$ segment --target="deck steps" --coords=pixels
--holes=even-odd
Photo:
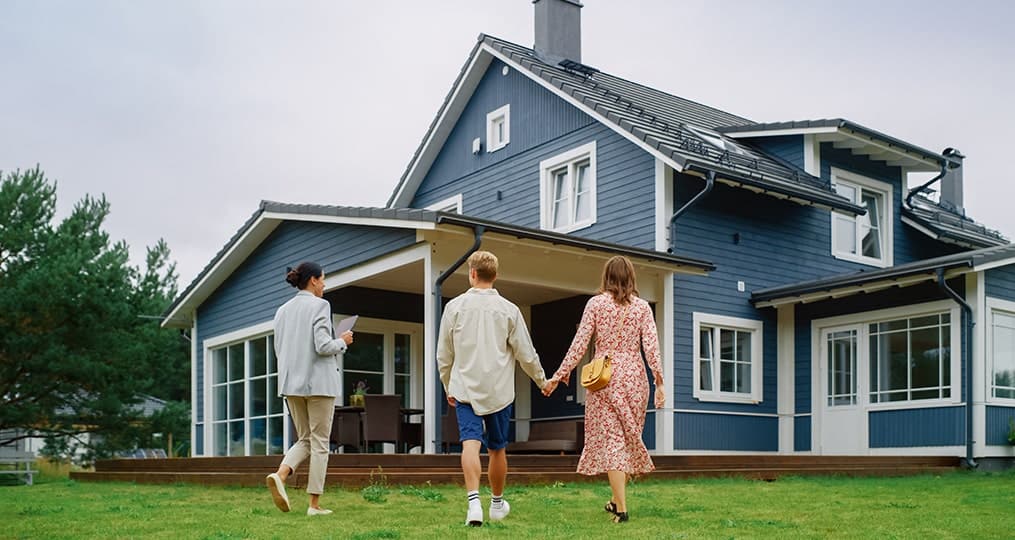
[[[653,457],[656,469],[649,478],[740,477],[773,481],[782,476],[818,475],[879,476],[899,476],[917,474],[937,474],[952,471],[960,467],[959,458],[942,456],[865,456],[753,455],[670,455]],[[93,471],[71,472],[71,478],[82,481],[118,481],[159,484],[183,483],[209,485],[262,486],[266,474],[275,471],[282,456],[252,456],[248,457],[228,457],[100,460]],[[393,485],[434,483],[439,484],[461,484],[460,456],[456,454],[432,455],[408,454],[332,454],[329,459],[327,485],[352,487],[378,483]],[[597,479],[576,474],[578,456],[510,455],[509,482],[513,484],[539,484],[559,482],[579,482]],[[288,482],[290,486],[298,488],[306,486],[306,469],[304,465]],[[482,458],[485,467],[487,459],[485,454]]]

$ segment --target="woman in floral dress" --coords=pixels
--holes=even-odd
[[[618,523],[628,520],[625,488],[628,475],[637,475],[654,470],[654,465],[642,440],[649,390],[644,364],[639,350],[643,348],[656,383],[655,402],[657,408],[662,408],[664,401],[658,339],[655,322],[649,304],[637,296],[634,266],[626,257],[617,256],[610,259],[604,268],[600,293],[588,301],[578,329],[566,357],[544,390],[543,394],[549,396],[561,380],[567,385],[571,373],[585,353],[591,338],[594,334],[596,357],[606,353],[611,357],[612,374],[608,386],[588,393],[585,406],[585,445],[576,471],[587,476],[607,472],[613,495],[606,508]]]

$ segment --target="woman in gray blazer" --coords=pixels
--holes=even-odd
[[[303,262],[294,269],[287,269],[286,281],[300,291],[277,310],[274,320],[274,345],[278,366],[278,381],[279,395],[285,397],[298,437],[286,454],[276,473],[266,476],[266,482],[276,506],[285,513],[291,510],[290,503],[285,490],[285,481],[306,458],[311,457],[307,489],[310,499],[307,515],[325,515],[333,512],[320,507],[319,498],[323,490],[328,461],[329,441],[336,397],[340,392],[336,355],[344,353],[353,340],[352,332],[344,332],[337,340],[333,336],[332,317],[330,303],[322,298],[324,289],[324,273],[320,265],[312,262]]]

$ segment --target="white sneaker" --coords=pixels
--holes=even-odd
[[[483,513],[481,505],[477,504],[470,504],[469,507],[465,524],[470,526],[479,527],[483,525]]]
[[[489,517],[491,521],[499,521],[504,519],[510,512],[510,506],[507,501],[502,499],[501,508],[499,509],[495,508],[492,503],[489,510]]]
[[[308,507],[307,511],[307,515],[310,516],[324,515],[328,515],[333,513],[333,511],[329,509],[318,508]]]
[[[266,484],[272,496],[273,501],[277,508],[283,512],[289,512],[291,508],[289,500],[286,493],[284,483],[276,472],[266,476]]]

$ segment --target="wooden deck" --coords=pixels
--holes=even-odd
[[[652,457],[657,468],[649,477],[656,478],[720,477],[732,476],[768,480],[787,475],[895,476],[952,471],[960,466],[959,457],[861,456],[802,456],[766,455],[677,455]],[[118,459],[97,461],[94,472],[71,472],[71,478],[81,481],[124,481],[142,483],[190,483],[214,485],[262,486],[265,475],[276,470],[282,456],[254,456],[159,459]],[[463,484],[459,455],[379,454],[331,454],[326,485],[354,487],[379,482],[397,485],[430,483],[439,484]],[[579,456],[509,455],[509,483],[513,485],[586,481],[596,479],[575,473]],[[307,465],[305,462],[287,484],[294,487],[305,487]]]

